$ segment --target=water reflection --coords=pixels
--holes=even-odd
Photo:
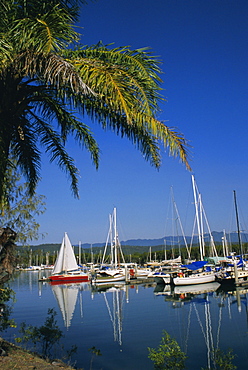
[[[210,282],[212,283],[199,284],[195,285],[183,286],[175,286],[159,284],[155,287],[154,292],[155,295],[164,295],[170,297],[170,300],[175,300],[175,301],[179,300],[182,302],[185,300],[191,300],[193,296],[209,293],[217,291],[217,290],[220,286],[221,285],[217,282]]]
[[[123,305],[125,298],[125,291],[128,291],[127,286],[122,284],[108,287],[103,290],[99,290],[102,294],[109,316],[110,320],[112,324],[114,337],[114,341],[122,345],[122,335],[123,309]]]
[[[123,304],[124,300],[128,302],[128,290],[125,284],[103,287],[99,289],[92,288],[92,300],[95,294],[101,293],[107,309],[111,323],[112,323],[114,336],[114,341],[118,342],[121,346],[122,342],[122,312]],[[75,283],[73,284],[51,284],[52,290],[57,302],[64,321],[64,325],[67,329],[70,327],[77,301],[79,300],[80,308],[80,314],[81,318],[83,317],[82,292],[90,287],[88,283]]]
[[[207,284],[203,284],[194,286],[179,286],[173,287],[169,285],[157,285],[154,290],[154,294],[164,296],[164,300],[171,303],[173,308],[187,308],[187,323],[186,330],[184,334],[184,346],[183,350],[188,353],[189,338],[193,338],[197,336],[191,330],[200,332],[204,340],[206,346],[207,368],[215,368],[216,365],[214,355],[215,351],[220,347],[220,337],[223,314],[223,309],[227,307],[230,320],[232,318],[231,305],[237,305],[237,310],[240,314],[243,308],[246,312],[247,324],[248,327],[248,299],[247,301],[248,286],[246,289],[238,287],[230,286],[223,287],[217,282]],[[218,300],[218,313],[216,309],[216,304],[211,313],[211,304],[214,300]],[[217,326],[214,331],[213,324],[217,322]],[[193,328],[191,328],[191,323],[194,323]],[[199,328],[197,330],[197,324]],[[232,332],[230,329],[230,335]]]
[[[78,293],[82,291],[85,285],[81,284],[67,284],[65,285],[52,285],[52,290],[54,295],[56,299],[61,312],[66,329],[70,328],[72,318],[73,316],[78,297]],[[81,319],[83,315],[82,304],[82,295],[80,295],[80,307]]]
[[[80,283],[57,285],[52,285],[44,281],[38,282],[38,272],[22,272],[16,279],[11,287],[16,291],[17,302],[13,317],[21,322],[26,319],[29,324],[42,325],[48,308],[54,307],[59,315],[59,325],[65,332],[65,340],[68,346],[75,344],[76,337],[79,346],[77,362],[78,367],[87,368],[89,359],[89,348],[94,346],[100,349],[104,355],[96,359],[96,368],[105,368],[119,370],[126,368],[134,369],[139,368],[151,369],[152,365],[147,356],[147,347],[154,348],[158,346],[164,329],[177,340],[181,348],[188,355],[187,368],[194,370],[204,366],[213,367],[213,350],[220,348],[226,351],[231,347],[239,359],[238,368],[243,370],[248,360],[247,349],[248,340],[247,331],[248,320],[247,297],[248,289],[221,286],[217,283],[212,283],[186,287],[171,287],[170,285],[142,284],[127,285],[120,283],[110,286],[103,286],[93,287],[88,283]]]

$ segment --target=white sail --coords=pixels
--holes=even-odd
[[[55,285],[51,287],[56,298],[63,317],[65,327],[68,329],[71,323],[71,321],[74,312],[77,299],[78,291],[78,287],[70,286],[66,285],[60,286],[62,285]]]
[[[67,272],[71,271],[76,270],[78,269],[78,265],[75,256],[73,249],[68,236],[67,233],[65,233],[60,249],[57,259],[56,259],[52,275],[57,274],[59,274],[63,272]]]

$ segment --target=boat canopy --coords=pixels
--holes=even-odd
[[[236,263],[237,267],[245,267],[245,262],[241,257],[240,260]],[[234,263],[229,263],[228,266],[234,266]]]
[[[201,268],[209,262],[206,261],[197,261],[193,262],[191,264],[185,265],[181,265],[181,267],[184,267],[191,270],[197,270]]]

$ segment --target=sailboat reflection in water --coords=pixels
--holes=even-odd
[[[68,329],[71,325],[71,320],[72,320],[78,298],[78,293],[84,290],[83,284],[88,284],[86,283],[80,283],[76,284],[64,284],[52,285],[52,290],[54,295],[56,299],[62,315],[65,327]],[[79,298],[81,299],[80,302],[80,307],[81,317],[83,316],[82,303],[82,295],[80,294]]]
[[[211,312],[211,307],[214,299],[217,299],[219,293],[218,290],[221,285],[217,282],[207,283],[184,286],[174,286],[165,285],[164,291],[159,283],[154,291],[154,295],[163,295],[166,302],[171,302],[171,306],[175,309],[182,309],[184,313],[176,317],[180,317],[179,335],[180,339],[178,343],[186,355],[195,353],[197,345],[203,358],[206,354],[207,369],[216,369],[216,352],[219,348],[221,327],[222,312],[224,308],[223,299],[222,299],[218,306],[219,314],[212,317],[213,314],[216,315],[216,307],[213,308],[214,312]],[[190,340],[190,338],[197,338],[197,342]]]
[[[127,303],[129,302],[128,295],[128,286],[121,284],[116,284],[110,287],[106,287],[103,289],[98,289],[94,290],[94,287],[92,291],[95,294],[99,293],[103,295],[104,299],[113,329],[114,339],[115,343],[116,341],[121,347],[122,343],[122,333],[123,311],[123,306],[125,298]]]

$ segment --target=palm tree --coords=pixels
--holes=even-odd
[[[90,129],[79,117],[89,116],[103,127],[131,140],[155,168],[160,166],[160,146],[168,148],[169,154],[179,157],[189,170],[187,144],[182,135],[168,127],[156,118],[162,98],[160,85],[161,81],[159,63],[157,59],[151,55],[148,49],[131,50],[127,47],[117,48],[100,44],[92,46],[80,46],[79,41],[80,36],[73,28],[79,13],[78,5],[84,0],[1,0],[0,9],[1,13],[0,24],[0,197],[4,197],[4,181],[7,168],[12,165],[10,158],[16,158],[19,167],[29,182],[29,192],[33,193],[39,180],[39,172],[41,165],[41,148],[69,175],[73,194],[78,197],[78,170],[73,160],[64,148],[69,137],[73,136],[78,143],[89,151],[94,165],[98,168],[99,156],[99,149]]]

